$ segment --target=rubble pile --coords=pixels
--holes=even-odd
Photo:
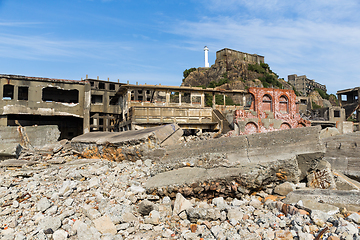
[[[0,217],[1,239],[134,239],[314,239],[321,235],[326,239],[359,239],[360,213],[348,211],[343,207],[331,211],[307,209],[300,201],[296,205],[284,204],[281,197],[270,194],[285,192],[289,183],[275,187],[271,193],[263,191],[239,195],[233,198],[225,198],[221,197],[204,199],[186,198],[179,193],[173,198],[146,194],[145,184],[157,162],[152,160],[115,162],[97,159],[78,159],[59,164],[24,166],[15,170],[9,170],[6,166],[0,169]],[[297,187],[303,187],[300,183]]]

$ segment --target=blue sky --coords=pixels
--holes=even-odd
[[[360,1],[356,0],[251,0],[223,0],[186,0],[182,1],[168,0],[161,1],[151,0],[73,0],[69,1],[13,0],[0,0],[0,73],[42,77],[70,79],[80,80],[88,74],[90,78],[111,79],[109,80],[145,84],[180,85],[183,71],[187,68],[204,66],[204,55],[203,48],[206,44],[210,48],[209,57],[210,66],[215,62],[215,52],[223,48],[229,48],[248,53],[254,53],[265,56],[265,60],[278,75],[286,79],[289,74],[305,75],[327,86],[329,93],[335,93],[337,90],[359,86],[360,18]]]

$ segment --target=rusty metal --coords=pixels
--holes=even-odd
[[[322,235],[330,228],[326,227],[324,229],[320,231],[320,232],[315,238],[315,240],[317,240],[321,239]]]
[[[31,198],[31,197],[30,193],[27,193],[23,195],[18,197],[16,200],[20,203],[30,198]]]

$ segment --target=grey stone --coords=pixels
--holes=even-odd
[[[295,188],[294,184],[293,184],[289,182],[285,182],[285,183],[280,184],[275,187],[274,192],[275,193],[280,195],[285,196],[290,192],[294,190],[295,190]]]
[[[191,207],[192,207],[192,203],[188,200],[183,197],[180,193],[177,193],[176,196],[175,203],[174,201],[173,215],[177,215],[181,212]]]
[[[46,210],[50,207],[51,207],[52,203],[45,197],[44,197],[40,199],[36,205],[36,207],[37,211],[41,211],[42,212]]]
[[[139,205],[138,203],[138,212],[143,215],[148,215],[154,208],[154,204],[148,200],[144,199],[146,200],[141,201]]]
[[[61,229],[60,229],[56,231],[55,231],[52,236],[53,238],[53,240],[66,240],[68,237],[68,233],[65,231]]]
[[[60,228],[61,224],[61,220],[57,217],[53,217],[47,216],[43,218],[42,218],[39,223],[38,226],[40,229],[45,230],[50,228],[54,231],[55,231]]]
[[[348,216],[348,219],[352,221],[357,224],[360,224],[360,214],[356,212],[352,213],[352,214]]]

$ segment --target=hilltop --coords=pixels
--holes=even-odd
[[[242,58],[235,56],[218,57],[217,53],[217,58],[214,64],[209,68],[192,68],[184,70],[184,78],[181,86],[200,86],[213,88],[218,87],[230,90],[235,89],[240,90],[244,90],[250,87],[268,87],[288,89],[293,89],[293,87],[284,80],[279,78],[278,75],[271,70],[268,64],[260,61],[259,63],[247,60],[246,57]],[[232,50],[234,52],[239,53],[239,52]]]

